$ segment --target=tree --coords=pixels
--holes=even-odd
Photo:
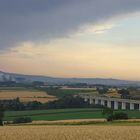
[[[107,121],[113,121],[113,109],[109,108],[104,108],[102,112],[102,114],[107,116]]]
[[[108,92],[108,88],[104,87],[106,88],[97,88],[98,93],[101,94],[106,94]]]
[[[130,98],[130,94],[128,90],[124,89],[120,90],[118,92],[121,96],[121,98]]]
[[[3,125],[3,121],[4,113],[4,108],[2,104],[0,104],[0,125]]]
[[[117,114],[116,112],[113,116],[113,119],[116,120],[124,119],[128,119],[128,115],[126,113],[122,112],[118,112]]]
[[[31,83],[33,84],[32,85],[36,87],[44,86],[44,82],[39,81],[35,81]]]
[[[120,120],[124,119],[128,119],[128,115],[126,113],[122,112],[118,112],[114,113],[114,110],[109,108],[104,108],[102,113],[103,115],[107,115],[107,121]]]
[[[124,89],[122,89],[118,91],[119,94],[123,94],[128,95],[130,94],[128,90]]]
[[[103,109],[102,114],[105,115],[113,115],[113,109],[109,108],[108,108],[107,107]]]

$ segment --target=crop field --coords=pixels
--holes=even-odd
[[[75,95],[81,93],[91,94],[89,93],[93,94],[94,92],[94,94],[98,92],[97,91],[93,89],[88,90],[90,89],[79,89],[81,88],[75,89],[76,88],[70,89],[56,89],[46,88],[45,91],[50,95],[51,95],[55,96],[59,98],[64,96],[67,95]]]
[[[50,101],[56,100],[56,97],[49,95],[45,92],[41,91],[31,90],[27,91],[29,90],[0,90],[0,100],[16,99],[17,97],[19,98],[21,102],[36,101],[42,102],[42,103]]]
[[[4,120],[8,120],[8,121],[12,120],[17,117],[21,117],[28,116],[32,118],[32,120],[46,120],[50,121],[63,120],[80,119],[91,119],[104,118],[106,117],[102,115],[102,110],[100,109],[85,108],[81,109],[80,108],[78,109],[58,109],[42,110],[38,110],[22,111],[9,111],[5,112],[5,116]],[[140,111],[122,111],[127,113],[129,118],[136,119],[134,118],[140,119]]]
[[[139,140],[140,138],[140,127],[138,126],[86,126],[88,125],[80,126],[52,126],[38,125],[36,126],[8,126],[0,127],[0,139],[3,140]]]
[[[63,86],[61,89],[74,90],[95,90],[96,92],[96,88],[74,88]]]
[[[105,96],[109,97],[113,97],[120,98],[120,94],[116,92],[108,92]]]
[[[49,110],[39,110],[23,111],[11,111],[5,112],[5,116],[4,120],[13,120],[14,118],[19,117],[28,116],[32,118],[32,120],[46,120],[50,121],[61,120],[80,119],[86,119],[99,118],[103,118],[103,115],[101,114],[101,110],[97,109],[53,109]]]

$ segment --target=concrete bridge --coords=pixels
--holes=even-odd
[[[88,103],[92,104],[105,106],[109,108],[113,108],[115,110],[121,109],[124,110],[128,109],[129,110],[140,110],[140,100],[123,99],[117,98],[104,97],[89,95],[80,95],[80,97],[84,98],[85,103],[86,102],[90,102]]]

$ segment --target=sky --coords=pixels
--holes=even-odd
[[[26,74],[31,74],[58,77],[69,77],[104,78],[111,78],[131,80],[140,80],[140,26],[140,0],[22,0],[0,0],[0,70],[2,71]]]

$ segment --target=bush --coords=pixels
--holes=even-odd
[[[3,126],[3,121],[4,120],[0,119],[0,126]]]
[[[113,121],[113,115],[109,115],[108,117],[107,115],[107,121]]]
[[[107,121],[119,120],[123,120],[128,119],[128,115],[127,114],[123,112],[118,112],[120,113],[117,113],[110,115],[107,116]]]
[[[123,112],[118,112],[120,113],[116,113],[113,115],[113,119],[116,120],[128,119],[128,115],[127,114]]]
[[[4,112],[4,108],[2,104],[0,104],[0,124],[2,127],[3,123]]]
[[[126,113],[122,112],[120,112],[114,113],[114,110],[113,110],[109,108],[104,108],[102,112],[103,115],[107,115],[107,121],[120,120],[128,119],[128,115]]]
[[[13,123],[16,123],[14,124],[19,123],[28,123],[32,122],[32,119],[29,117],[19,117],[21,118],[15,118],[13,121]]]

